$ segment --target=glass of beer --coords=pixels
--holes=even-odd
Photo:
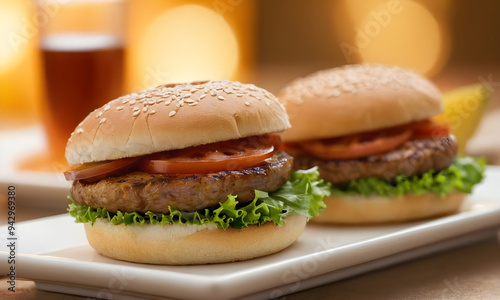
[[[46,130],[51,162],[65,162],[64,155],[66,143],[72,131],[90,112],[122,94],[123,90],[125,37],[124,39],[125,2],[117,0],[70,0],[60,1],[40,0],[36,2],[39,16],[47,16],[47,21],[40,25],[40,46],[43,68],[45,95],[43,120]]]

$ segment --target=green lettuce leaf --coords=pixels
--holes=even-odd
[[[432,170],[418,176],[413,176],[399,175],[393,180],[389,182],[376,178],[361,179],[352,181],[346,186],[341,188],[333,187],[331,191],[332,195],[360,195],[367,196],[371,195],[390,196],[399,196],[409,193],[418,195],[430,192],[437,194],[443,197],[453,191],[457,191],[467,193],[471,193],[474,185],[480,182],[484,178],[485,161],[482,159],[476,159],[469,157],[462,157],[456,159],[449,167],[438,172]]]
[[[325,207],[323,197],[330,195],[330,185],[321,180],[316,167],[308,170],[293,171],[287,182],[276,191],[268,193],[256,190],[254,201],[240,205],[237,200],[237,196],[229,195],[226,201],[219,203],[217,207],[208,208],[193,212],[183,212],[170,207],[168,213],[157,213],[153,212],[141,213],[135,212],[129,213],[120,211],[113,213],[101,208],[94,208],[76,203],[70,193],[69,198],[71,202],[68,208],[70,215],[74,217],[77,223],[93,223],[99,218],[107,219],[111,224],[140,225],[148,223],[162,225],[169,224],[192,224],[196,225],[215,224],[217,228],[226,229],[230,227],[241,229],[254,225],[261,225],[267,222],[273,222],[282,226],[286,217],[291,214],[299,214],[311,218],[319,214]]]

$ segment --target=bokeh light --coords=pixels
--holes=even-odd
[[[239,57],[239,50],[237,40],[231,28],[225,20],[213,10],[199,5],[184,5],[167,10],[156,18],[145,31],[140,42],[138,52],[138,64],[141,75],[139,80],[145,88],[165,82],[179,82],[208,79],[230,79],[238,67]],[[152,77],[151,72],[156,72],[157,78]]]
[[[24,4],[20,1],[0,1],[0,74],[7,72],[19,63],[20,59],[26,54],[28,41],[28,37],[22,36],[23,20],[27,22],[27,18],[23,18],[26,14]]]
[[[426,7],[417,2],[405,0],[395,1],[354,1],[342,0],[336,7],[336,16],[343,12],[346,17],[342,18],[345,23],[346,19],[348,24],[341,25],[338,17],[335,26],[343,31],[340,38],[350,36],[350,43],[345,43],[344,48],[353,56],[353,62],[369,62],[396,65],[415,70],[428,76],[434,74],[442,68],[448,57],[450,45],[450,40],[448,34]]]

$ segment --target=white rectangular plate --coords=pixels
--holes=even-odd
[[[16,267],[17,276],[35,281],[39,289],[94,297],[107,298],[112,295],[120,295],[122,299],[149,298],[202,299],[209,297],[215,299],[256,298],[273,298],[315,286],[445,249],[477,241],[495,234],[500,226],[500,167],[488,167],[485,181],[476,188],[473,194],[469,196],[461,212],[450,216],[417,222],[376,226],[324,226],[308,224],[303,234],[295,244],[281,252],[269,256],[242,262],[194,266],[170,266],[148,265],[123,262],[100,256],[88,245],[82,224],[75,224],[69,214],[18,223],[16,229],[18,240]],[[0,252],[1,274],[8,274],[7,252]],[[7,241],[7,227],[0,228],[1,241]]]

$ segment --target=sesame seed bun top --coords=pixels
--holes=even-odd
[[[425,119],[432,117],[442,112],[443,106],[440,92],[431,82],[415,72],[392,66],[365,64],[358,64],[325,70],[314,73],[306,77],[297,79],[283,88],[278,97],[288,112],[292,128],[282,134],[283,141],[289,142],[313,139],[328,138],[391,127]]]
[[[162,151],[187,148],[193,146],[257,135],[280,132],[290,127],[286,112],[274,95],[255,85],[229,81],[208,81],[177,84],[163,85],[120,97],[93,111],[77,126],[68,141],[66,148],[66,158],[70,165],[138,156]]]

